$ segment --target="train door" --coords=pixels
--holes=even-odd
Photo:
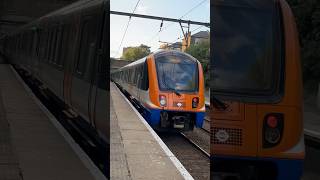
[[[109,31],[108,27],[109,21],[109,15],[108,11],[109,7],[109,2],[105,2],[107,3],[103,5],[103,13],[100,17],[100,22],[98,26],[99,32],[97,44],[96,59],[95,68],[92,74],[93,78],[92,84],[94,85],[93,87],[91,99],[91,111],[96,128],[105,141],[109,143],[109,128],[110,130],[109,121],[109,114],[110,116],[109,109],[110,105],[109,98],[109,93],[110,89],[109,86],[110,62],[107,56],[107,50],[109,50],[107,47],[109,43],[108,39],[109,35],[108,33]]]
[[[110,113],[109,109],[110,105],[109,98],[110,100],[109,94],[110,90],[109,85],[110,64],[109,58],[107,54],[109,42],[108,38],[109,36],[109,26],[108,28],[109,20],[109,12],[108,14],[109,6],[109,1],[104,1],[105,3],[100,7],[102,11],[97,17],[98,23],[97,41],[96,45],[95,58],[94,68],[91,74],[91,79],[92,89],[90,93],[90,104],[89,111],[90,109],[91,118],[94,122],[95,127],[97,131],[102,139],[101,145],[105,146],[100,153],[100,158],[104,166],[103,168],[107,178],[111,177],[110,176],[109,167],[109,151],[110,123],[109,121],[110,117]]]
[[[81,20],[79,26],[79,34],[77,42],[77,48],[75,52],[75,57],[74,62],[72,65],[72,84],[71,91],[72,95],[71,100],[72,106],[76,111],[78,113],[94,127],[95,125],[90,112],[91,100],[93,86],[91,82],[92,80],[90,74],[93,72],[90,70],[94,69],[95,59],[95,52],[97,40],[97,16],[94,10],[90,9],[81,15]]]
[[[63,88],[63,95],[64,101],[67,105],[72,106],[71,97],[72,74],[72,65],[75,58],[74,56],[76,49],[75,49],[77,42],[76,38],[77,39],[79,32],[79,23],[76,25],[69,23],[65,26],[65,30],[68,32],[66,50],[68,51],[63,51],[64,54],[65,52],[64,59],[65,59],[64,68]],[[72,22],[77,21],[79,21],[78,18],[72,18]]]

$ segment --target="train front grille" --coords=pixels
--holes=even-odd
[[[236,128],[227,128],[213,127],[213,132],[212,134],[213,138],[210,138],[213,140],[213,144],[229,145],[242,146],[242,129]]]

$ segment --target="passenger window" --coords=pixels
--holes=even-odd
[[[141,89],[144,90],[148,90],[149,86],[148,75],[148,69],[147,62],[145,62],[143,66],[142,81]]]
[[[58,66],[61,66],[61,55],[60,55],[63,43],[62,45],[63,40],[62,42],[63,35],[63,31],[62,27],[60,27],[58,28],[57,37],[57,45],[55,53],[55,61]]]
[[[96,41],[97,33],[96,27],[96,23],[95,19],[91,17],[90,19],[86,19],[83,23],[81,33],[81,38],[80,42],[79,55],[77,64],[76,69],[78,73],[82,75],[86,73],[86,66],[91,64],[88,64],[88,61],[90,61],[89,56],[90,55],[89,52],[90,46],[91,44],[95,45]]]
[[[56,54],[57,43],[58,33],[58,29],[56,28],[54,28],[54,33],[52,45],[51,51],[52,49],[51,53],[51,57],[50,58],[53,64],[54,64],[58,63],[56,61],[55,53]]]

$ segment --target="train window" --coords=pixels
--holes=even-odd
[[[67,58],[68,54],[69,53],[68,48],[70,48],[69,44],[71,41],[69,39],[69,34],[73,33],[72,32],[70,25],[63,25],[62,28],[62,34],[61,51],[59,57],[59,63],[58,63],[60,67],[63,67],[65,59]]]
[[[198,91],[198,68],[197,61],[189,57],[189,56],[177,54],[171,55],[164,55],[156,57],[156,66],[159,88],[163,91],[178,91],[193,92]]]
[[[137,67],[137,72],[138,70],[137,77],[137,85],[140,90],[143,83],[142,72],[143,67],[144,66],[140,65],[138,66]]]
[[[48,56],[49,47],[47,46],[49,46],[50,38],[51,34],[49,30],[47,30],[46,35],[45,47],[44,52],[44,61],[47,62],[48,60],[47,56]]]
[[[249,95],[268,95],[273,93],[279,81],[280,57],[275,55],[275,50],[281,48],[275,47],[275,42],[280,41],[275,39],[275,34],[280,34],[280,28],[276,24],[278,20],[274,1],[260,0],[245,0],[233,1],[233,4],[229,4],[230,0],[221,1],[213,6],[213,10],[216,12],[213,21],[215,24],[213,40],[214,41],[213,48],[215,50],[213,54],[212,69],[211,74],[213,91],[223,93]]]
[[[134,78],[135,70],[133,67],[130,71],[130,81],[133,85],[134,83]]]
[[[128,80],[128,71],[126,69],[124,73],[125,73],[125,81],[127,84]]]
[[[127,71],[127,82],[130,83],[131,75],[130,77],[130,72],[131,72],[129,68]]]
[[[51,45],[52,46],[51,49],[50,55],[50,59],[53,64],[56,64],[55,53],[56,55],[57,37],[58,39],[58,30],[59,29],[55,28],[53,30],[53,35]]]
[[[47,57],[49,63],[53,63],[52,54],[54,46],[55,32],[55,31],[52,27],[50,31],[50,36],[48,50],[49,48],[48,52]]]
[[[134,68],[134,73],[135,71],[134,76],[134,84],[138,85],[137,84],[138,76],[138,70],[136,65]]]
[[[47,41],[47,33],[46,31],[42,31],[41,34],[41,38],[40,36],[41,41],[40,50],[40,56],[42,61],[44,60],[45,56],[45,48],[46,50],[45,46]]]
[[[126,71],[126,82],[129,83],[129,76],[130,78],[128,68]]]
[[[44,56],[43,57],[45,62],[47,62],[48,58],[47,59],[49,49],[49,45],[50,39],[51,34],[49,30],[46,30],[45,40],[44,45]]]
[[[131,69],[128,69],[128,82],[131,83]]]
[[[63,35],[64,31],[62,30],[65,30],[61,27],[58,28],[58,33],[57,46],[55,54],[55,61],[58,66],[61,66],[62,64],[62,59],[60,54],[62,49],[63,43]]]
[[[31,39],[32,39],[31,52],[32,57],[35,57],[36,53],[36,51],[38,43],[37,35],[36,31],[34,31],[30,34],[32,34]]]
[[[33,52],[34,46],[34,32],[30,31],[32,32],[29,32],[29,54],[32,58],[33,54],[34,50]]]
[[[142,81],[141,86],[140,86],[142,90],[148,90],[149,86],[148,71],[147,61],[146,60],[143,66]]]
[[[81,31],[81,38],[79,51],[79,55],[76,69],[78,73],[83,75],[84,74],[86,73],[86,66],[88,65],[88,61],[90,61],[90,57],[93,55],[89,52],[93,53],[91,48],[89,47],[94,47],[96,42],[97,29],[96,28],[96,23],[95,19],[91,17],[89,20],[87,16],[87,18],[83,23]]]

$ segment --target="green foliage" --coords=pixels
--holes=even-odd
[[[210,73],[209,69],[210,51],[210,44],[209,40],[206,40],[206,41],[199,42],[201,43],[191,45],[190,47],[186,49],[186,53],[190,54],[201,62],[204,71],[205,81],[205,86],[208,87],[209,87]]]
[[[141,44],[140,46],[134,47],[128,47],[123,54],[121,58],[125,60],[132,61],[134,61],[144,57],[148,55],[149,53],[150,55],[150,47],[149,47],[145,45]]]
[[[292,9],[296,19],[299,32],[301,48],[302,65],[304,85],[306,89],[315,92],[317,88],[317,85],[320,81],[320,0],[288,0],[288,4],[289,3]]]

